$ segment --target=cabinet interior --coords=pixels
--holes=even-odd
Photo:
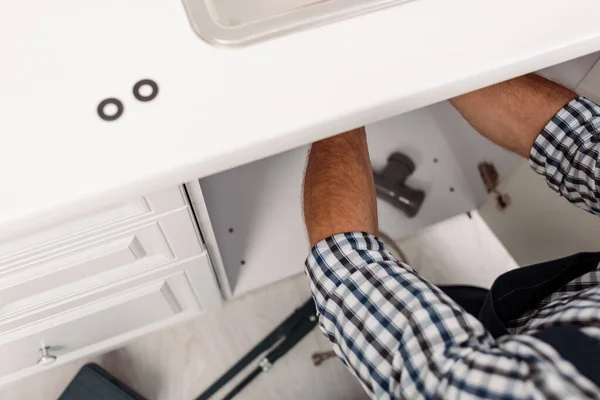
[[[308,146],[299,148],[210,176],[199,180],[208,218],[212,226],[218,260],[213,262],[217,269],[221,268],[221,284],[226,297],[238,296],[265,285],[301,272],[309,248],[303,223],[301,201],[302,182]],[[396,240],[427,226],[455,215],[475,209],[484,203],[488,196],[477,167],[480,162],[493,163],[502,181],[521,159],[483,138],[445,101],[366,126],[369,149],[374,170],[382,170],[390,153],[397,151],[407,154],[415,163],[417,169],[407,180],[407,185],[426,191],[426,198],[418,214],[411,219],[392,206],[378,199],[380,229]],[[575,88],[598,59],[598,55],[591,55],[541,71],[545,75]]]

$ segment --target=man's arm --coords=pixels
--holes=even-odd
[[[589,212],[600,215],[600,107],[589,100],[581,97],[567,88],[536,75],[528,75],[454,98],[450,101],[464,117],[484,136],[503,147],[529,158],[530,164],[534,171],[544,176],[549,187],[558,192],[572,203]]]
[[[311,246],[315,245],[320,240],[338,233],[362,231],[378,235],[378,223],[375,190],[372,170],[368,152],[365,131],[362,127],[325,140],[313,143],[311,150],[305,176],[304,191],[304,215]]]
[[[577,94],[562,86],[537,75],[532,74],[517,78],[459,96],[450,100],[453,105],[476,130],[495,143],[507,149],[523,156],[528,157],[534,141],[547,124],[562,107],[577,97]]]
[[[376,203],[364,131],[360,129],[316,143],[310,152],[304,187],[304,210],[309,237],[313,247],[306,263],[306,271],[318,312],[321,330],[332,343],[335,351],[372,397],[380,399],[474,398],[499,399],[546,398],[592,398],[597,389],[560,358],[559,354],[544,343],[530,336],[509,336],[495,341],[478,320],[469,314],[436,287],[420,277],[412,268],[396,260],[373,234],[377,232]]]

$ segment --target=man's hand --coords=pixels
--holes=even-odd
[[[536,75],[532,74],[510,80],[463,95],[450,100],[454,106],[473,127],[486,137],[495,143],[507,149],[528,158],[533,143],[544,127],[562,107],[577,97],[576,93],[558,84]]]
[[[364,128],[359,128],[354,130],[314,143],[309,154],[304,183],[304,216],[311,246],[328,237],[339,233],[361,231],[378,235],[377,205],[373,177]]]

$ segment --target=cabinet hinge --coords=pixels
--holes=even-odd
[[[502,193],[498,191],[499,179],[499,175],[495,167],[492,163],[485,162],[481,162],[478,166],[479,172],[484,185],[488,193],[495,196],[496,202],[496,207],[501,211],[506,209],[510,204],[510,198],[507,193]]]

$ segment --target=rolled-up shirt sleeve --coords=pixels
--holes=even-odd
[[[550,346],[529,335],[509,335],[495,340],[475,317],[469,314],[440,290],[421,277],[410,267],[396,260],[373,235],[357,232],[336,235],[323,240],[313,247],[306,262],[306,271],[319,315],[320,329],[332,343],[337,354],[359,381],[372,398],[383,399],[479,398],[494,399],[557,398],[594,398],[598,389],[579,374],[571,364],[563,360]]]
[[[571,101],[556,114],[536,139],[530,152],[529,162],[534,171],[544,176],[549,187],[558,192],[572,203],[583,209],[596,215],[600,215],[600,163],[600,108],[597,104],[586,98],[581,97]]]

